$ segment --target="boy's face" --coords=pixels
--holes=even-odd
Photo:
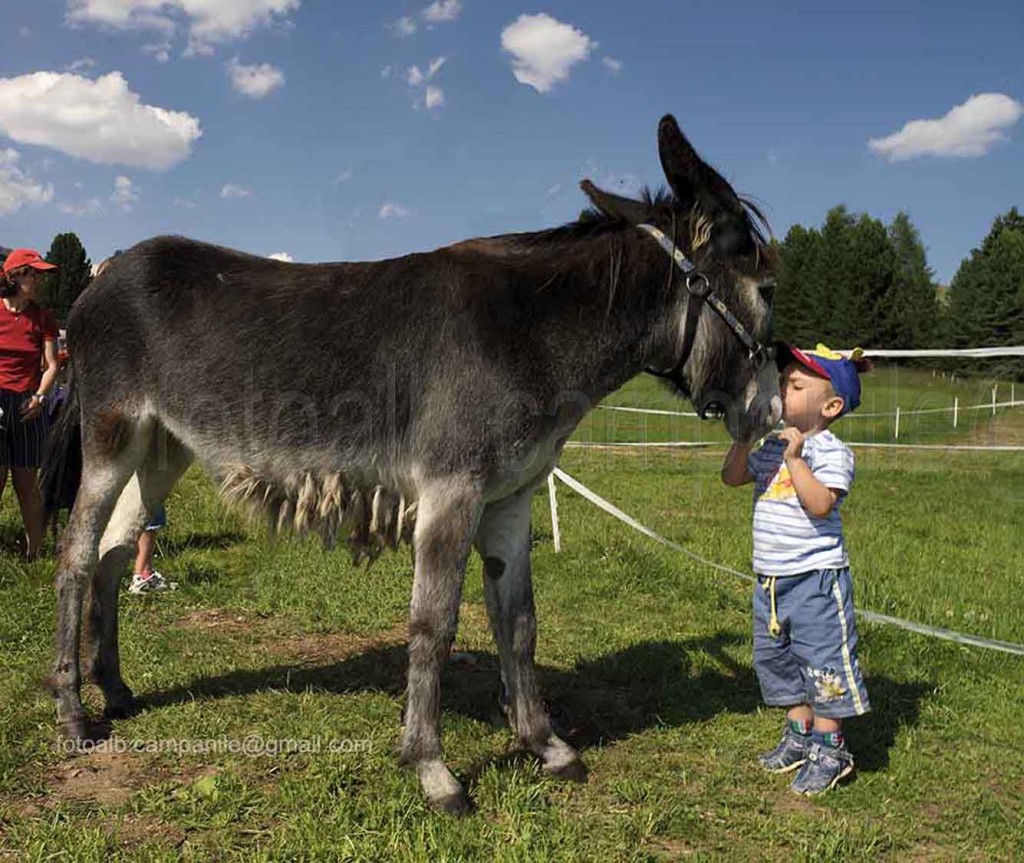
[[[804,433],[815,432],[825,428],[841,414],[843,407],[843,400],[834,393],[830,381],[815,374],[798,363],[793,362],[787,365],[781,374],[780,382],[783,404],[783,418],[786,424],[795,427]]]

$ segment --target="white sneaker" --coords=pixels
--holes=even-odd
[[[139,594],[158,591],[173,590],[177,588],[177,583],[166,580],[159,572],[154,569],[150,575],[144,576],[139,573],[134,573],[127,589],[129,593]]]

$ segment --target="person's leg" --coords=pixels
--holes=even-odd
[[[761,688],[762,698],[766,704],[786,708],[786,721],[780,741],[774,749],[758,756],[759,763],[769,772],[782,773],[797,769],[804,763],[809,745],[813,713],[806,701],[806,688],[798,661],[792,653],[786,599],[790,582],[783,578],[775,579],[760,577],[755,585],[753,601],[753,665]]]
[[[793,631],[794,650],[802,658],[806,671],[809,699],[815,715],[808,761],[794,781],[793,790],[798,793],[812,795],[825,793],[854,771],[853,758],[846,746],[842,731],[844,718],[866,713],[870,708],[856,654],[857,640],[850,573],[848,569],[822,571],[807,581],[800,614]]]
[[[137,552],[134,569],[134,573],[140,576],[149,577],[153,573],[152,562],[155,545],[155,540],[153,530],[146,529],[140,534],[137,545]]]
[[[11,478],[19,501],[26,538],[25,558],[31,560],[39,553],[44,535],[44,508],[38,485],[38,471],[46,441],[48,428],[45,418],[41,415],[29,420],[22,419],[20,412],[25,396],[20,394],[12,399],[6,400],[7,409],[4,416],[7,430]]]
[[[30,560],[38,554],[44,535],[43,505],[38,486],[37,468],[11,467],[12,480],[19,503],[25,531],[26,541],[25,557]]]
[[[171,589],[177,586],[175,582],[169,582],[152,567],[156,541],[156,532],[166,527],[166,512],[162,504],[146,525],[138,540],[134,571],[128,589],[132,593],[139,593]]]

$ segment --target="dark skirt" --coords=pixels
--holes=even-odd
[[[18,393],[10,390],[0,389],[0,408],[4,412],[0,418],[0,466],[18,468],[39,468],[49,428],[45,410],[36,418],[26,421],[21,416],[21,406],[31,397],[32,392]]]

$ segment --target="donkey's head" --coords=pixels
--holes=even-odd
[[[652,340],[648,371],[669,379],[704,418],[724,416],[731,436],[739,440],[752,440],[768,431],[781,417],[778,376],[772,350],[771,313],[775,259],[760,226],[768,227],[755,206],[739,197],[726,180],[699,157],[670,114],[659,123],[659,154],[672,194],[638,201],[606,193],[584,180],[582,187],[594,205],[606,215],[628,222],[651,236],[642,238],[655,249],[660,242],[665,252],[665,270],[674,270],[664,323]]]

